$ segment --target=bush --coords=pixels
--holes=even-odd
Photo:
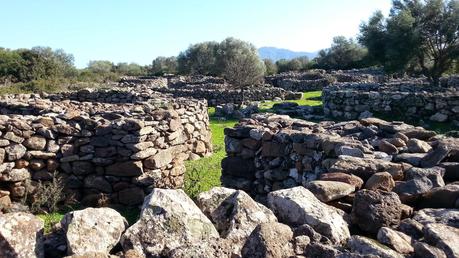
[[[50,213],[57,212],[59,209],[58,204],[64,200],[64,192],[63,190],[64,186],[62,178],[58,176],[57,172],[54,172],[52,180],[48,182],[38,181],[35,187],[30,185],[26,188],[33,188],[31,192],[26,195],[26,201],[30,202],[30,208],[32,213],[40,213],[45,212]]]

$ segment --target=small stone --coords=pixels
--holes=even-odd
[[[350,194],[355,191],[355,187],[352,185],[346,183],[334,181],[325,181],[317,180],[309,182],[305,185],[305,188],[312,192],[317,198],[323,202],[327,202],[341,198]]]
[[[407,235],[401,232],[397,231],[394,230],[387,227],[382,227],[378,232],[377,237],[378,241],[383,244],[387,245],[391,247],[398,252],[404,254],[408,254],[414,252],[414,249],[411,245],[412,238]]]
[[[413,138],[414,139],[410,139],[407,143],[408,151],[412,153],[426,153],[432,149],[432,148],[427,142]]]
[[[392,177],[389,173],[385,172],[381,172],[373,174],[370,178],[369,178],[365,184],[365,189],[374,190],[381,190],[389,192],[395,187],[395,183]]]

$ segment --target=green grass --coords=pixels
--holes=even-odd
[[[278,101],[273,101],[265,102],[260,105],[260,112],[270,112],[274,104],[278,103],[289,102],[293,102],[298,104],[299,105],[303,105],[315,106],[322,105],[322,101],[314,99],[315,98],[320,98],[322,93],[322,91],[315,91],[311,92],[305,92],[303,93],[303,97],[299,100]]]
[[[226,155],[225,151],[224,136],[223,130],[227,127],[232,127],[236,124],[237,120],[230,120],[222,121],[211,118],[210,123],[210,127],[212,132],[213,154],[208,157],[202,158],[198,160],[185,162],[186,169],[184,190],[189,196],[193,198],[201,192],[209,190],[213,187],[221,185],[220,181],[221,171],[221,161]]]
[[[52,230],[52,228],[55,224],[60,222],[63,217],[64,217],[65,213],[55,212],[51,213],[45,214],[38,214],[37,216],[43,220],[44,222],[44,233],[46,234],[51,232]]]

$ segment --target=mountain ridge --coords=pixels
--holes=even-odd
[[[302,56],[306,56],[310,59],[316,58],[318,51],[314,52],[293,51],[288,49],[283,48],[271,47],[259,47],[258,51],[260,58],[265,59],[270,59],[275,62],[276,61],[283,59],[291,59]]]

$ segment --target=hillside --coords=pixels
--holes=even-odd
[[[279,48],[273,47],[262,47],[258,49],[259,54],[262,59],[270,59],[274,61],[277,61],[281,59],[291,59],[302,56],[306,56],[311,59],[317,56],[317,52],[298,52],[286,49]]]

